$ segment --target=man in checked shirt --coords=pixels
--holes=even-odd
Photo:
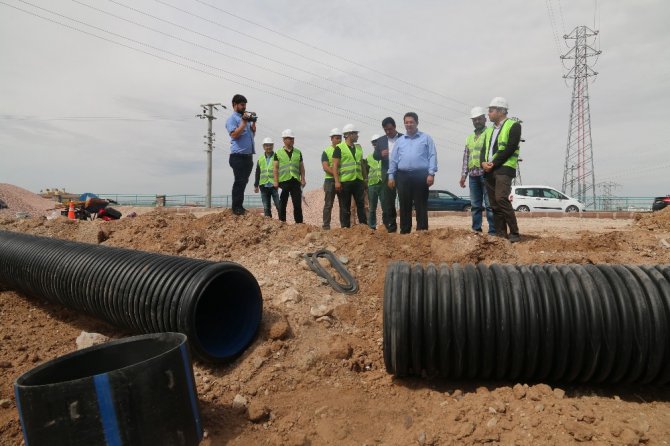
[[[495,234],[495,230],[492,211],[490,207],[485,185],[484,172],[481,166],[480,154],[484,147],[485,134],[489,129],[486,128],[486,111],[481,107],[474,107],[471,111],[471,119],[475,129],[474,132],[467,137],[465,147],[461,172],[460,187],[465,188],[466,180],[469,176],[469,184],[471,205],[472,225],[472,229],[478,232],[482,232],[482,212],[485,206],[489,234]]]

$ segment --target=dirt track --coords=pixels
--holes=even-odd
[[[415,262],[606,263],[670,263],[670,250],[661,241],[670,237],[670,211],[640,216],[635,220],[524,219],[521,224],[524,241],[516,245],[469,231],[469,217],[431,218],[431,231],[403,236],[372,231],[362,226],[325,232],[315,226],[282,224],[255,214],[236,218],[228,210],[198,217],[187,213],[153,211],[136,217],[112,222],[33,219],[21,220],[0,216],[0,229],[205,259],[238,261],[258,278],[264,295],[264,322],[258,339],[240,359],[223,368],[195,362],[196,379],[207,438],[202,444],[360,445],[365,444],[519,444],[667,444],[670,437],[670,393],[667,388],[629,387],[553,387],[510,382],[446,382],[442,380],[393,380],[385,371],[381,352],[383,280],[388,261],[399,259]],[[83,329],[116,338],[131,334],[54,304],[0,290],[0,400],[10,400],[0,411],[0,445],[22,443],[12,387],[14,379],[37,364],[76,349],[75,339]],[[348,258],[348,267],[360,282],[360,293],[350,296],[338,294],[318,280],[302,263],[299,254],[325,246]],[[310,313],[312,307],[322,304],[332,309],[332,316],[318,323]],[[248,407],[238,409],[232,402],[238,394],[246,399]],[[291,293],[295,298],[282,302]]]

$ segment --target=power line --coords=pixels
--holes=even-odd
[[[73,116],[51,117],[44,117],[28,115],[0,115],[0,119],[7,120],[14,120],[18,121],[22,120],[29,121],[98,121],[102,120],[107,121],[136,121],[141,122],[164,121],[191,121],[191,117],[174,117],[150,116],[145,118],[135,117],[109,116]]]
[[[282,72],[246,60],[188,40],[176,36],[109,12],[87,4],[77,0],[71,0],[76,3],[104,14],[170,38],[214,53],[249,65],[262,70],[284,77],[293,81],[303,83],[310,86],[339,96],[347,99],[356,101],[376,108],[381,111],[379,105],[356,97],[343,94],[341,92],[326,88],[315,83],[297,78]],[[351,88],[365,94],[369,94],[367,91],[349,86],[343,83],[322,77],[315,73],[311,73],[299,68],[283,62],[260,55],[259,56],[267,60],[293,68],[304,73],[311,74],[320,78],[348,88]],[[245,49],[211,37],[204,34],[171,22],[165,21],[170,24],[194,33],[201,36],[209,38],[223,44],[247,51]],[[118,2],[113,0],[111,2],[148,16],[158,20],[164,21],[164,20]],[[453,122],[458,122],[424,110],[418,109],[417,111],[431,115],[441,119]],[[372,96],[394,103],[406,106],[405,104],[372,94]],[[445,125],[434,122],[426,121],[432,125],[439,126]],[[390,110],[395,113],[405,113],[397,110]]]
[[[156,54],[110,39],[104,37],[58,21],[4,2],[0,0],[0,4],[4,5],[25,13],[70,29],[131,50],[165,61],[172,63],[176,65],[233,83],[248,88],[268,94],[330,114],[350,119],[351,116],[325,109],[319,106],[291,98],[273,91],[264,89],[252,84],[247,83],[231,78],[214,73]]]
[[[357,74],[345,71],[341,68],[323,61],[308,56],[303,53],[286,48],[269,41],[262,39],[220,23],[198,15],[186,10],[160,0],[154,0],[156,2],[203,21],[211,24],[234,32],[241,35],[275,48],[280,49],[294,55],[326,67],[333,70],[367,81],[378,87],[383,87],[399,93],[407,95],[428,103],[451,110],[460,114],[464,114],[463,110],[456,109],[447,106],[442,103],[433,101],[410,93],[406,91],[398,89],[389,85],[381,83],[377,80],[373,80]]]
[[[272,88],[285,93],[294,95],[300,98],[333,108],[367,119],[371,121],[376,122],[375,118],[365,114],[349,110],[342,107],[325,102],[317,99],[313,99],[305,95],[298,93],[260,81],[214,66],[199,61],[189,57],[180,55],[171,51],[162,49],[152,45],[104,29],[50,10],[45,8],[40,7],[24,0],[17,0],[23,3],[32,6],[36,8],[77,23],[111,35],[117,37],[127,40],[134,43],[187,61],[193,63],[218,71],[241,78],[250,82],[254,82],[266,87]]]
[[[249,23],[303,45],[321,52],[327,55],[332,56],[368,70],[386,77],[431,94],[439,96],[468,107],[469,105],[459,100],[425,88],[388,74],[388,73],[363,64],[357,61],[352,60],[340,55],[324,49],[317,46],[271,28],[243,17],[208,3],[201,0],[192,0],[194,1],[243,21]],[[165,4],[164,2],[157,0],[160,3]]]
[[[255,85],[224,76],[184,63],[129,45],[96,34],[25,9],[0,1],[1,4],[33,16],[78,32],[161,60],[210,76],[225,80],[229,82],[249,88],[302,105],[333,115],[351,119],[352,116],[326,109],[316,105],[283,95],[274,91],[261,88]],[[233,74],[229,72],[198,61],[194,59],[182,56],[124,36],[103,29],[32,4],[23,0],[17,0],[23,3],[52,14],[129,41],[148,48],[209,68]],[[339,107],[279,88],[245,77],[241,77],[245,80],[295,95],[317,103],[322,103],[329,107],[345,110]],[[443,144],[447,147],[454,146],[456,151],[460,144],[450,140],[446,139],[449,144]],[[378,119],[365,115],[353,113],[364,117],[371,123],[376,123]],[[442,139],[435,138],[436,142],[442,142]]]
[[[556,30],[556,25],[553,11],[550,0],[546,0],[545,5],[547,9],[552,33],[556,50],[560,58],[561,54],[562,54],[559,42],[558,34]]]

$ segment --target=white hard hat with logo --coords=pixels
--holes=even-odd
[[[353,124],[346,124],[343,128],[343,134],[351,133],[354,132],[358,132],[358,131]]]
[[[507,100],[503,97],[494,97],[489,105],[489,107],[495,107],[507,109],[509,108]]]
[[[476,118],[485,115],[486,113],[485,109],[482,107],[477,106],[477,107],[472,108],[470,114],[470,118]]]
[[[285,129],[282,133],[282,138],[295,138],[293,131],[290,129]]]
[[[267,137],[263,139],[262,143],[263,145],[270,144],[274,144],[274,142],[271,137]]]
[[[330,130],[329,136],[342,136],[342,134],[338,128],[334,128]]]
[[[371,142],[374,142],[380,138],[380,135],[378,134],[373,134],[371,138]]]

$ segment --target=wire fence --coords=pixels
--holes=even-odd
[[[99,197],[112,200],[121,205],[154,207],[158,206],[173,207],[206,207],[206,196],[202,195],[154,195],[132,194],[100,194]],[[633,197],[597,196],[595,208],[587,208],[587,211],[645,212],[651,210],[654,197]],[[232,200],[231,195],[212,196],[212,207],[221,208],[231,208]],[[260,195],[244,195],[244,206],[248,208],[262,208],[262,203]],[[469,199],[468,195],[460,198]]]

